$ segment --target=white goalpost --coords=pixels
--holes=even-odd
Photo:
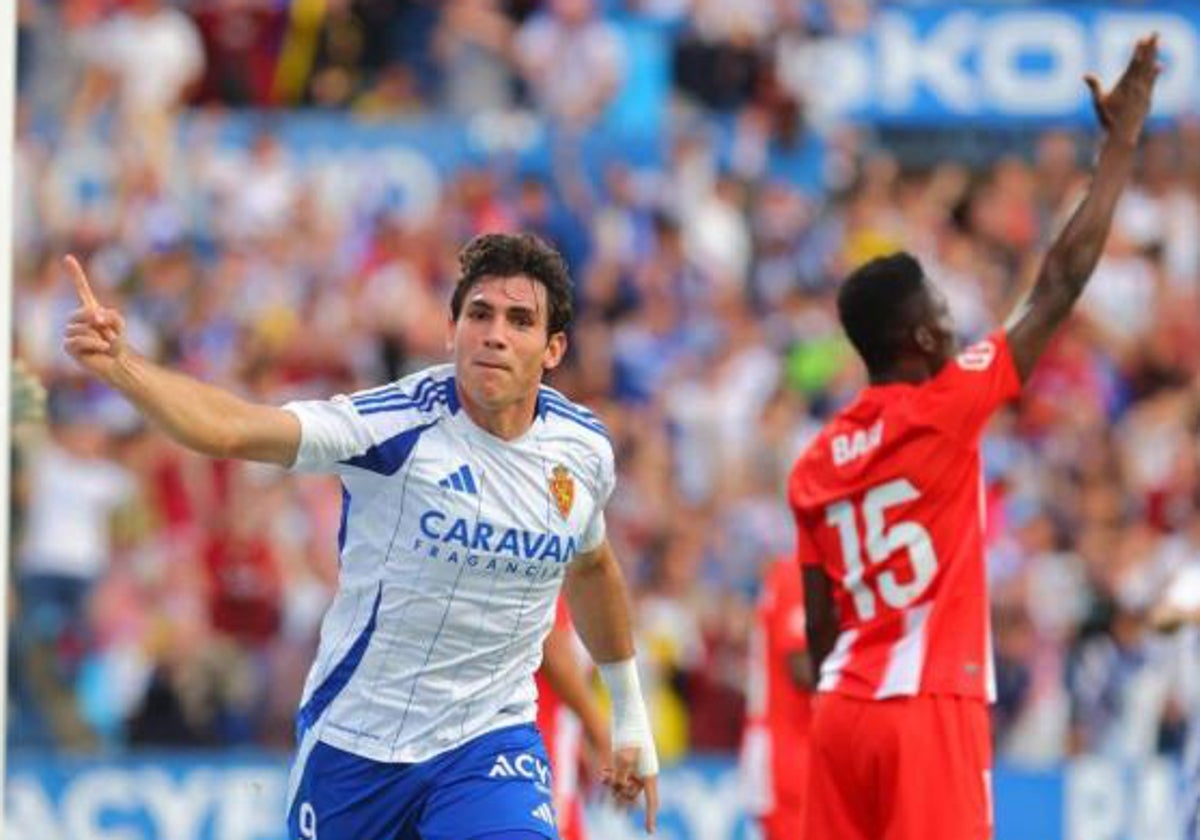
[[[11,480],[10,470],[13,260],[13,205],[15,150],[16,64],[16,0],[7,0],[0,3],[0,288],[0,386],[6,390],[0,401],[0,436],[7,444],[0,461],[0,557],[4,560],[5,578],[0,589],[0,673],[4,678],[4,687],[0,694],[0,836],[5,835],[6,819],[6,775],[9,611],[8,584],[8,559],[10,555],[10,518]]]

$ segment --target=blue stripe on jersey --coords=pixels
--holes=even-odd
[[[453,379],[448,379],[442,381],[434,391],[422,400],[422,405],[425,406],[424,410],[428,410],[433,404],[438,403],[448,404],[450,391],[453,386]]]
[[[387,389],[379,393],[368,396],[357,396],[352,398],[352,402],[356,407],[363,408],[368,406],[402,398],[407,396],[392,386]]]
[[[382,583],[380,583],[368,622],[342,659],[327,676],[297,713],[297,741],[301,741],[308,729],[312,727],[349,681],[364,656],[376,626],[376,621],[381,602],[382,592]]]
[[[554,413],[576,422],[608,438],[608,431],[602,422],[589,410],[568,401],[556,392],[549,389],[544,388],[539,391],[539,412],[543,414]]]
[[[358,404],[362,402],[389,396],[389,395],[401,393],[394,382],[357,392],[350,397],[351,402]]]
[[[583,407],[568,401],[556,392],[544,389],[539,394],[539,412],[544,415],[550,411],[573,420],[599,433],[608,438],[609,434],[607,429],[595,414]]]
[[[547,403],[543,408],[543,415],[555,414],[604,437],[606,439],[610,438],[604,426],[597,422],[590,422],[565,411],[555,404]]]
[[[340,522],[337,538],[338,542],[338,558],[340,563],[346,540],[348,520],[351,501],[351,495],[343,483],[341,490],[342,490],[342,504]]]
[[[600,422],[598,416],[586,407],[571,401],[559,392],[543,385],[539,391],[539,400],[543,405],[547,402],[552,402],[586,419],[596,422]]]
[[[434,421],[408,429],[378,445],[372,447],[363,454],[346,460],[341,463],[368,470],[381,475],[394,475],[405,462],[422,434],[439,421]]]
[[[415,408],[422,411],[428,411],[435,405],[441,403],[451,405],[450,393],[453,379],[440,381],[437,386],[429,390],[418,400],[411,400],[398,397],[391,397],[388,401],[375,403],[365,406],[359,406],[359,414],[366,415]]]
[[[408,402],[402,402],[382,404],[359,409],[359,414],[365,416],[373,414],[386,413],[414,409],[427,412],[435,406],[440,403],[444,404],[448,403],[447,398],[443,397],[433,399],[423,404],[419,404]]]
[[[406,401],[416,404],[421,402],[428,394],[435,381],[432,377],[427,377],[419,382],[411,394],[400,390],[398,386],[394,384],[353,397],[352,402],[360,408],[392,401]]]
[[[399,411],[413,408],[423,411],[430,411],[435,405],[442,404],[447,405],[452,414],[457,413],[459,406],[454,377],[438,381],[431,379],[423,380],[415,395],[411,396],[397,390],[393,393],[353,400],[361,415]],[[429,388],[429,382],[437,384]]]

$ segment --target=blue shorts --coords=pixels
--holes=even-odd
[[[551,800],[552,784],[548,758],[541,736],[531,723],[493,731],[425,762],[410,764],[376,762],[319,742],[308,754],[288,816],[288,835],[291,840],[471,840],[475,838],[536,837],[559,840]]]

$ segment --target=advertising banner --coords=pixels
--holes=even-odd
[[[1118,8],[1078,4],[1037,6],[939,4],[908,8],[886,8],[875,15],[866,31],[852,38],[784,39],[778,50],[783,79],[823,118],[849,118],[866,122],[944,126],[959,123],[1008,123],[1020,121],[1092,124],[1093,114],[1082,75],[1095,71],[1107,84],[1116,80],[1139,36],[1158,31],[1164,71],[1156,88],[1154,117],[1173,118],[1197,115],[1200,95],[1200,5],[1179,3]]]
[[[286,840],[283,815],[288,763],[283,756],[161,754],[113,760],[12,756],[7,783],[7,826],[3,836],[11,840]],[[1130,767],[1099,759],[1083,759],[1056,770],[1034,772],[1001,766],[994,771],[997,840],[1179,840],[1180,782],[1176,765],[1163,760]],[[665,769],[660,785],[662,805],[657,836],[663,840],[754,840],[759,835],[742,807],[736,765],[729,758],[698,758]],[[644,837],[638,821],[597,802],[588,813],[592,837],[601,840],[631,840]]]

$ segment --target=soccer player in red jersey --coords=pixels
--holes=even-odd
[[[789,495],[798,527],[798,553],[803,569],[810,651],[819,676],[810,740],[810,777],[805,836],[810,840],[976,840],[992,837],[987,702],[994,696],[983,547],[983,506],[979,441],[990,415],[1019,392],[1057,328],[1069,314],[1100,257],[1118,198],[1129,176],[1157,74],[1157,37],[1141,39],[1126,70],[1111,92],[1104,92],[1094,77],[1087,77],[1097,115],[1106,133],[1088,192],[1048,251],[1031,290],[1004,327],[960,354],[944,300],[913,257],[902,253],[867,263],[849,276],[838,293],[838,314],[849,339],[865,362],[870,385],[832,419],[797,462],[789,481]]]
[[[560,598],[557,606],[554,626],[543,644],[543,663],[535,676],[538,692],[537,726],[543,737],[552,770],[552,799],[560,840],[586,840],[579,772],[585,740],[591,750],[599,752],[597,766],[607,766],[605,752],[610,741],[608,725],[588,686],[583,659],[586,654],[576,636],[564,600]]]
[[[803,589],[799,567],[790,556],[773,562],[765,574],[752,635],[747,698],[747,722],[743,740],[741,767],[750,811],[758,817],[765,840],[795,840],[804,836],[804,812],[808,778],[808,749],[813,673],[806,640]]]

